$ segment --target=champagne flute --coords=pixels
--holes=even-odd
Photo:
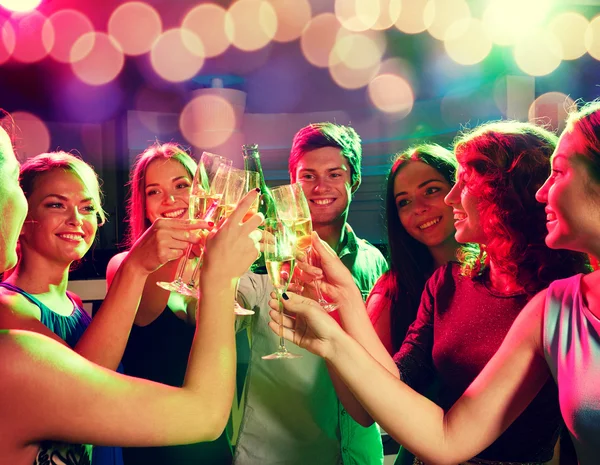
[[[245,194],[260,187],[260,174],[257,172],[244,170],[241,173],[244,179],[243,187],[243,191],[238,200]],[[234,313],[237,315],[243,316],[254,315],[254,311],[243,307],[234,299]],[[242,221],[246,221],[258,212],[260,199],[257,195],[257,197],[244,217]],[[239,285],[239,278],[236,283],[235,294],[237,299],[237,293]]]
[[[223,192],[231,169],[232,161],[220,156],[207,152],[203,152],[196,170],[190,191],[188,210],[190,219],[202,219],[209,222],[214,217],[220,204]],[[193,245],[189,245],[184,256],[180,261],[175,278],[172,282],[157,282],[157,285],[168,291],[190,296],[197,296],[197,291],[192,283],[187,285],[183,280],[183,276]]]
[[[257,173],[247,172],[239,169],[231,168],[225,186],[222,190],[223,194],[219,205],[216,210],[212,220],[217,223],[228,218],[235,209],[241,199],[245,194],[259,185],[260,180]],[[195,267],[188,285],[189,288],[195,288],[202,264],[201,258]],[[245,316],[254,314],[254,311],[244,308],[234,301],[234,312],[238,315]],[[244,216],[243,222],[256,213],[258,206],[258,202],[254,202],[253,206],[250,207],[249,213]],[[239,279],[236,283],[236,296],[239,283]]]
[[[267,271],[276,292],[279,312],[282,318],[283,314],[282,294],[286,291],[293,273],[295,262],[295,253],[296,235],[289,222],[287,223],[277,218],[269,218],[265,220],[265,231],[272,237],[272,242],[267,245],[264,252]],[[267,360],[299,358],[303,356],[289,352],[285,346],[285,340],[283,334],[283,319],[282,321],[279,327],[279,346],[276,352],[261,358]]]
[[[217,210],[216,221],[222,221],[229,217],[236,207],[241,199],[248,191],[248,185],[249,173],[243,170],[231,168],[228,180],[221,203]],[[252,310],[246,309],[241,306],[234,299],[234,314],[243,316],[252,315],[256,312]],[[243,222],[257,212],[251,208],[248,213],[244,217]],[[201,262],[199,262],[193,274],[192,279],[194,279],[201,266]],[[235,293],[236,297],[239,284],[239,279],[236,282]],[[257,175],[259,173],[251,173]],[[257,207],[258,203],[255,202]],[[252,186],[254,189],[256,186]]]
[[[279,186],[271,190],[277,210],[278,216],[285,222],[294,222],[294,228],[296,235],[297,249],[305,254],[309,263],[312,264],[311,258],[312,256],[312,224],[309,206],[302,188],[299,183],[285,185]],[[316,278],[313,282],[318,303],[329,313],[337,308],[336,304],[329,302],[324,298],[320,289],[320,283]]]

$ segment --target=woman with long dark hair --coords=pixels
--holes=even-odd
[[[409,148],[396,156],[387,178],[385,198],[385,218],[388,240],[389,270],[380,277],[367,300],[367,311],[382,342],[391,355],[396,353],[403,341],[409,326],[415,319],[425,283],[435,269],[455,258],[459,245],[454,238],[455,231],[451,208],[443,201],[455,182],[457,163],[453,153],[436,144],[423,144]]]
[[[426,285],[417,317],[400,349],[394,358],[398,371],[387,369],[387,374],[374,366],[364,378],[377,387],[379,401],[375,402],[342,364],[333,363],[334,368],[371,415],[397,440],[426,462],[453,463],[468,459],[470,463],[515,463],[542,464],[551,459],[560,427],[560,415],[556,385],[546,377],[538,380],[526,403],[520,403],[511,421],[521,414],[510,427],[497,416],[494,422],[495,439],[505,429],[501,437],[468,449],[457,461],[455,456],[444,457],[445,445],[431,438],[432,415],[428,421],[420,421],[418,405],[438,418],[437,413],[449,410],[483,369],[501,345],[511,326],[534,295],[556,279],[587,271],[585,254],[551,249],[544,244],[546,211],[534,198],[550,172],[550,157],[556,145],[556,136],[528,123],[499,122],[486,124],[462,135],[454,146],[459,165],[456,184],[445,200],[453,208],[457,242],[480,244],[480,253],[464,253],[460,264],[450,263],[436,270]],[[330,334],[339,334],[327,319],[314,314],[312,304],[306,299],[290,296],[289,309],[296,313],[296,320],[285,318],[285,325],[296,330],[286,335],[310,349],[329,357],[344,359],[349,356],[364,369],[371,364],[353,350],[351,356],[347,346],[329,345]],[[350,282],[329,252],[318,241],[312,241],[321,252],[328,294],[342,296],[340,313],[354,314],[359,303],[355,298],[349,303]],[[428,405],[429,401],[411,392],[406,386],[422,393],[435,377],[440,384],[437,411]],[[398,403],[392,392],[401,397],[403,407],[411,399],[410,413],[397,409]],[[444,421],[444,428],[450,428],[466,443],[469,436]],[[396,413],[396,423],[383,409],[383,405]],[[511,359],[518,371],[526,362]],[[435,442],[439,450],[422,447]],[[399,374],[403,384],[391,378]],[[468,394],[462,405],[470,404]],[[387,360],[377,358],[387,368]],[[378,376],[376,382],[371,375],[376,372]]]

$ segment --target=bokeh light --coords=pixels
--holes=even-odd
[[[557,92],[549,92],[539,96],[531,105],[529,109],[528,116],[529,121],[538,124],[548,125],[554,130],[562,131],[565,127],[567,118],[569,111],[575,107],[575,103],[573,99],[563,93]]]
[[[478,63],[487,57],[492,48],[492,42],[486,34],[483,24],[479,19],[471,18],[459,20],[459,21],[451,25],[447,32],[444,44],[446,51],[451,58],[458,63],[465,65],[472,65]]]
[[[327,67],[329,64],[329,56],[335,45],[338,33],[341,27],[341,25],[333,13],[324,13],[312,18],[310,22],[305,28],[302,34],[300,43],[302,51],[307,61],[318,67]]]
[[[329,72],[332,79],[339,86],[348,89],[356,89],[367,86],[375,77],[379,71],[381,64],[379,60],[375,61],[369,59],[368,61],[354,61],[354,59],[346,61],[341,60],[338,54],[332,51],[329,60]],[[351,67],[348,63],[348,61],[353,65]],[[359,64],[361,67],[354,67]],[[350,57],[344,57],[347,59]]]
[[[121,48],[125,54],[134,56],[146,53],[151,49],[154,42],[160,35],[162,31],[162,22],[160,16],[154,7],[145,3],[136,1],[133,1],[122,4],[116,8],[110,17],[108,24],[108,33],[120,44]]]
[[[45,123],[38,117],[31,113],[23,111],[16,111],[11,114],[17,130],[16,135],[15,146],[18,158],[22,161],[26,159],[48,151],[50,147],[50,133]]]
[[[376,108],[386,113],[392,113],[399,117],[405,117],[411,112],[414,102],[414,95],[411,87],[407,80],[397,74],[380,74],[371,81],[368,86],[368,94],[371,101]]]
[[[45,41],[42,36],[43,28],[46,18],[43,14],[37,11],[33,11],[25,15],[14,16],[13,20],[16,27],[15,32],[16,39],[15,48],[13,52],[13,58],[18,61],[25,63],[32,63],[40,60],[47,56],[54,43],[54,31],[50,28],[46,30]]]
[[[205,3],[197,6],[187,13],[182,22],[182,28],[190,31],[198,36],[204,46],[204,53],[206,57],[214,57],[219,55],[225,51],[230,46],[231,42],[225,31],[226,14],[226,10],[222,7],[213,3]]]
[[[275,36],[277,29],[277,16],[274,8],[267,0],[239,0],[231,5],[226,15],[225,31],[232,44],[239,49],[246,51],[252,51],[257,50],[267,45]]]
[[[269,2],[274,9],[277,17],[277,29],[273,40],[280,42],[290,42],[300,37],[304,28],[309,22],[312,16],[312,9],[308,0],[269,0]]]
[[[371,68],[379,62],[385,51],[385,38],[378,32],[372,31],[360,33],[355,33],[349,32],[344,29],[340,29],[337,36],[336,41],[329,58],[330,65],[341,62],[351,69],[362,69]]]
[[[548,31],[538,30],[533,33],[516,44],[514,48],[514,55],[515,61],[521,70],[530,75],[535,76],[541,76],[549,74],[553,71],[560,65],[561,61],[562,52],[560,43],[556,37]]]
[[[181,82],[189,79],[198,73],[204,63],[204,47],[198,36],[186,29],[170,29],[162,34],[154,44],[151,51],[151,62],[154,69],[157,74],[164,79],[171,82]]]
[[[93,25],[88,17],[82,13],[78,11],[70,9],[65,9],[56,12],[49,16],[43,26],[42,35],[45,43],[50,42],[50,37],[54,37],[54,43],[49,49],[49,55],[56,60],[62,63],[69,63],[71,59],[71,51],[74,45],[80,37],[94,31]]]
[[[35,9],[41,4],[42,0],[0,0],[0,6],[8,10],[16,12],[28,12]]]
[[[577,59],[586,53],[585,35],[589,24],[588,20],[583,15],[573,12],[564,12],[554,17],[548,26],[548,30],[557,38],[561,45],[562,51],[562,60],[568,60]]]
[[[16,37],[14,29],[9,21],[0,19],[0,65],[6,62],[11,56],[15,48],[16,42]]]
[[[392,57],[384,60],[381,63],[378,75],[388,74],[401,76],[405,80],[408,82],[415,96],[418,92],[419,80],[413,64],[408,60],[398,57]]]
[[[374,30],[385,30],[393,26],[399,18],[402,8],[402,0],[371,0],[379,3],[379,16],[376,21],[370,28]]]
[[[531,34],[532,29],[537,28],[546,18],[553,4],[554,0],[490,0],[488,5],[483,14],[482,19],[484,23],[484,27],[492,41],[499,45],[513,45],[520,41],[525,36]]]
[[[412,0],[408,1],[404,1],[398,18],[394,26],[401,31],[410,34],[416,34],[424,31],[427,27],[424,17],[424,11],[428,0]]]
[[[428,32],[435,38],[439,40],[445,40],[449,29],[459,21],[464,23],[463,20],[470,19],[471,15],[470,9],[465,0],[429,0],[425,7],[423,14],[424,21],[427,27]]]
[[[122,69],[124,64],[124,54],[116,40],[107,34],[98,32],[91,32],[80,37],[75,43],[71,52],[71,66],[76,76],[85,83],[96,86],[105,84],[115,79]]]
[[[587,51],[591,56],[597,60],[600,60],[600,14],[591,20],[585,32],[585,46]]]
[[[380,2],[377,0],[335,0],[335,15],[344,28],[350,31],[360,32],[369,29],[376,24],[380,16]]]
[[[234,132],[236,125],[235,113],[231,104],[221,96],[208,94],[194,97],[184,108],[181,114],[179,123],[181,132],[187,141],[197,147],[206,148],[211,148],[216,147],[226,142]]]

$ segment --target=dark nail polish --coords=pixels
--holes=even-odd
[[[209,227],[212,228],[216,225],[215,224],[214,222],[208,222]]]
[[[261,189],[258,187],[254,189],[256,190],[255,191],[260,194],[261,193]]]
[[[288,295],[284,292],[282,295],[282,298],[287,301],[288,299],[289,301],[289,299]]]

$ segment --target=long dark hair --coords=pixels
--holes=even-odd
[[[401,170],[411,162],[419,161],[431,166],[443,176],[452,186],[455,182],[457,160],[451,152],[436,144],[424,144],[411,147],[396,155],[387,178],[385,198],[385,221],[387,229],[388,241],[389,270],[376,283],[373,292],[383,294],[391,304],[390,308],[392,345],[394,352],[398,350],[404,339],[409,326],[415,320],[425,283],[434,270],[434,260],[427,246],[410,236],[400,221],[394,196],[394,185],[396,177]]]
[[[484,254],[462,253],[463,273],[472,277],[480,275],[485,271],[490,260],[502,271],[512,277],[526,294],[533,295],[554,281],[584,271],[589,271],[585,254],[564,250],[551,250],[544,244],[547,233],[544,206],[536,200],[535,195],[550,174],[550,159],[558,139],[553,133],[532,124],[512,121],[500,121],[487,123],[459,136],[455,144],[455,154],[465,172],[463,181],[469,190],[477,193],[482,228],[488,239]]]

